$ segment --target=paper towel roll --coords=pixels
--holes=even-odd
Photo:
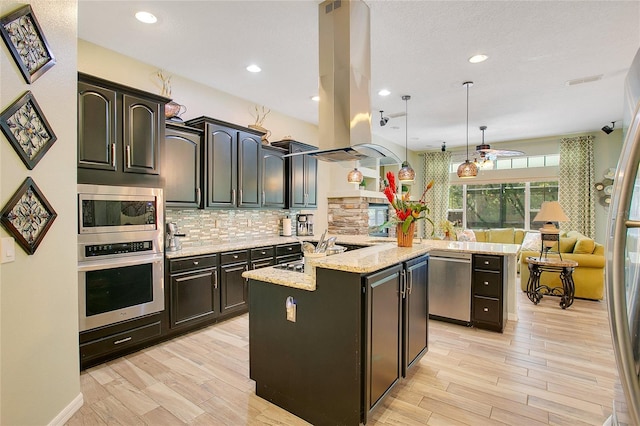
[[[284,218],[282,221],[283,230],[282,233],[283,236],[291,236],[292,234],[292,222],[290,218]]]

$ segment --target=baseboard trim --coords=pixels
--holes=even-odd
[[[513,321],[518,321],[518,317],[517,314],[513,313],[508,313],[507,318],[508,320]]]
[[[47,426],[62,426],[82,407],[83,403],[83,394],[79,393]]]

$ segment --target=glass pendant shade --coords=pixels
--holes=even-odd
[[[413,170],[407,160],[402,163],[401,169],[398,172],[398,181],[401,183],[410,183],[414,181],[415,179],[415,173],[414,168]]]
[[[471,162],[467,159],[464,163],[462,163],[458,166],[457,173],[458,177],[463,178],[472,178],[477,176],[478,172],[478,168],[475,163]]]
[[[349,183],[356,183],[360,184],[363,180],[363,176],[361,172],[356,168],[355,168],[349,172],[347,176],[347,179]]]

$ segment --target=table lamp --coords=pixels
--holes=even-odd
[[[563,211],[558,201],[550,201],[548,202],[543,202],[540,210],[533,220],[535,222],[545,222],[544,226],[540,229],[542,246],[541,247],[540,258],[542,258],[543,251],[546,259],[548,253],[553,246],[557,244],[558,248],[557,251],[562,261],[559,244],[559,229],[555,226],[553,222],[566,222],[570,220]]]

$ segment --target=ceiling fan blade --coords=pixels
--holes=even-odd
[[[476,152],[480,154],[489,155],[496,157],[512,157],[526,155],[523,151],[512,150],[496,149],[491,149],[490,145],[486,144],[476,145]]]

